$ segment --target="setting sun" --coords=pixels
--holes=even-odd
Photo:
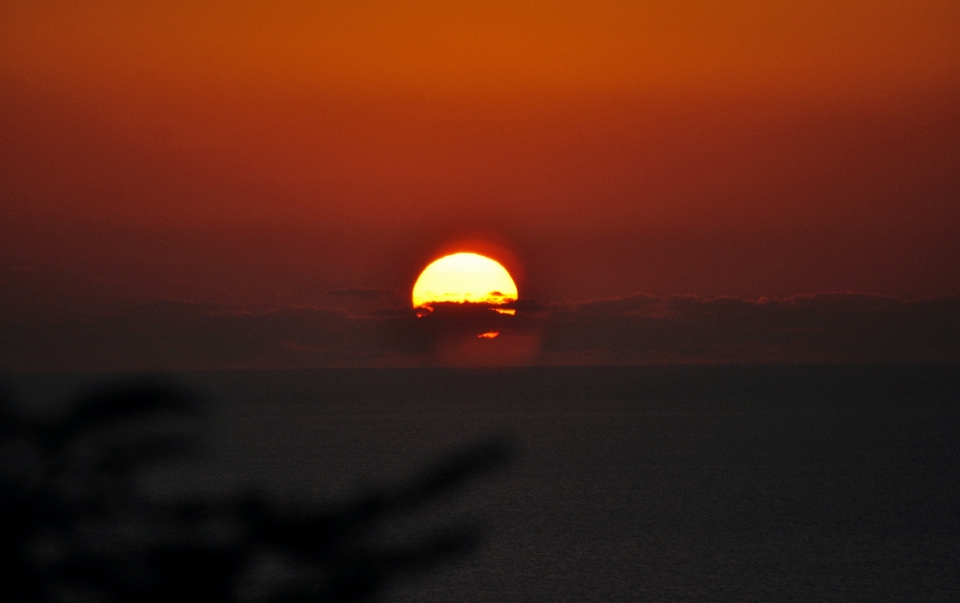
[[[431,307],[431,303],[444,302],[463,302],[501,304],[516,300],[518,294],[516,285],[507,270],[496,261],[478,254],[462,252],[446,256],[431,263],[420,275],[412,291],[412,300],[414,308]]]

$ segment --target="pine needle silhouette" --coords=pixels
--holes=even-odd
[[[135,477],[146,464],[190,451],[190,440],[174,431],[142,428],[145,418],[190,418],[198,413],[198,401],[182,393],[158,385],[140,385],[84,398],[64,417],[54,422],[29,419],[14,411],[6,400],[0,400],[0,563],[9,570],[4,585],[7,600],[28,602],[95,601],[154,603],[173,601],[211,603],[248,600],[281,603],[316,601],[360,601],[376,595],[397,574],[422,570],[466,552],[477,543],[480,532],[475,525],[433,531],[399,548],[373,545],[363,536],[377,523],[418,508],[511,458],[511,447],[501,439],[482,442],[448,455],[418,478],[400,487],[375,491],[334,511],[320,513],[282,512],[254,493],[246,493],[226,502],[203,500],[172,503],[151,501],[136,492]],[[285,568],[269,580],[254,584],[266,558]]]

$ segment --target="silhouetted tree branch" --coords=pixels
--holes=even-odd
[[[251,492],[225,502],[205,500],[172,503],[151,501],[137,493],[134,476],[147,464],[189,451],[191,441],[176,431],[144,428],[149,417],[192,419],[200,412],[195,398],[151,383],[82,398],[60,421],[26,419],[5,400],[0,401],[0,512],[2,516],[0,562],[9,571],[4,590],[11,601],[52,602],[83,600],[152,603],[172,601],[213,603],[238,600],[265,557],[277,560],[284,568],[279,579],[258,588],[251,598],[276,603],[311,601],[358,601],[377,593],[395,574],[417,571],[469,550],[478,541],[478,528],[468,526],[436,531],[396,549],[372,544],[364,537],[375,523],[401,512],[410,512],[510,459],[511,447],[500,440],[479,443],[448,455],[418,478],[400,487],[375,491],[328,513],[293,513],[281,511]]]

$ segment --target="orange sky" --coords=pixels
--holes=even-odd
[[[587,299],[636,293],[761,297],[855,289],[911,297],[960,293],[955,273],[960,253],[960,4],[953,2],[590,2],[328,2],[242,3],[4,2],[0,17],[0,268],[35,271],[34,297],[56,305],[82,300],[182,299],[254,304],[317,303],[324,291],[342,287],[405,289],[431,254],[460,237],[483,237],[510,249],[527,269],[521,293],[546,301]]]

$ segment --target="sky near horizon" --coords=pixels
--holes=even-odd
[[[0,5],[0,258],[5,320],[21,325],[77,312],[100,313],[172,302],[260,314],[302,307],[333,308],[356,315],[403,300],[420,270],[441,251],[472,241],[503,251],[523,296],[545,307],[584,307],[601,299],[684,299],[795,300],[826,293],[848,292],[901,302],[960,294],[960,38],[960,5],[954,2],[275,2],[11,2]],[[18,342],[4,344],[13,358]]]

